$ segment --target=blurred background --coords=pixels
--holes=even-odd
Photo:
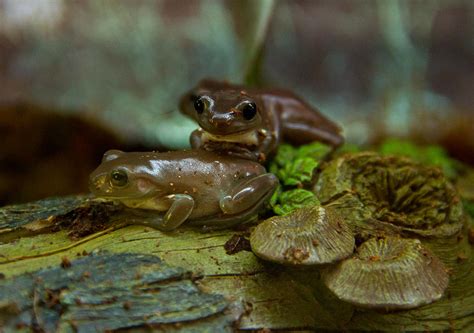
[[[319,108],[324,114],[342,125],[348,142],[360,145],[374,144],[388,137],[406,138],[422,144],[433,143],[443,145],[453,157],[474,164],[474,0],[310,0],[306,1],[238,0],[138,0],[134,1],[116,0],[0,0],[0,205],[71,193],[87,192],[87,176],[99,162],[104,151],[113,147],[126,150],[175,149],[187,147],[189,134],[197,126],[177,113],[177,99],[201,78],[210,77],[261,86],[278,86],[293,90]]]

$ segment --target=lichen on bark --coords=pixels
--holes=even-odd
[[[222,296],[203,292],[192,282],[190,273],[184,269],[167,265],[159,258],[150,254],[92,254],[73,261],[63,258],[61,265],[40,270],[32,274],[25,274],[0,282],[0,327],[8,331],[14,331],[20,328],[28,328],[34,331],[61,332],[98,332],[146,327],[150,329],[177,331],[201,330],[231,332],[233,323],[238,319],[241,311]]]

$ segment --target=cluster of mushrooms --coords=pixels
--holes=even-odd
[[[298,266],[316,266],[320,268],[322,280],[328,289],[340,299],[359,307],[388,310],[410,309],[434,302],[442,297],[449,283],[448,270],[440,259],[432,251],[437,245],[457,237],[462,229],[464,220],[461,202],[454,188],[437,168],[423,166],[403,157],[382,156],[375,153],[367,152],[343,155],[329,162],[318,175],[313,189],[322,204],[300,208],[286,215],[273,217],[256,226],[250,237],[252,250],[259,258],[280,264]]]

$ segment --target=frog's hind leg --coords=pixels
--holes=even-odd
[[[234,188],[220,200],[220,209],[226,214],[230,215],[237,214],[246,210],[247,210],[253,206],[260,206],[260,204],[271,196],[278,186],[278,180],[276,176],[270,173],[266,173],[245,181]]]
[[[344,138],[341,134],[341,129],[338,125],[321,114],[319,110],[315,109],[303,102],[299,101],[299,102],[288,104],[281,106],[284,110],[280,117],[281,117],[281,130],[284,140],[292,144],[298,145],[310,143],[314,141],[319,141],[337,148],[339,146],[344,142]]]
[[[337,128],[328,128],[316,123],[309,123],[303,121],[299,123],[285,124],[283,129],[285,140],[291,143],[298,145],[310,143],[314,141],[319,141],[332,146],[337,147],[341,145],[344,141],[344,139]]]

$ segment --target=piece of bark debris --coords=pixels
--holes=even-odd
[[[60,266],[63,268],[68,268],[72,266],[70,265],[72,265],[70,260],[65,256],[61,258],[61,262]]]
[[[55,217],[55,226],[53,231],[64,230],[68,230],[68,236],[72,239],[78,239],[106,229],[110,226],[110,219],[114,212],[118,210],[119,208],[111,204],[105,203],[90,203],[89,205],[77,208],[67,214]]]
[[[235,234],[224,244],[224,247],[227,254],[230,255],[237,253],[241,251],[251,251],[250,240],[243,235]]]

